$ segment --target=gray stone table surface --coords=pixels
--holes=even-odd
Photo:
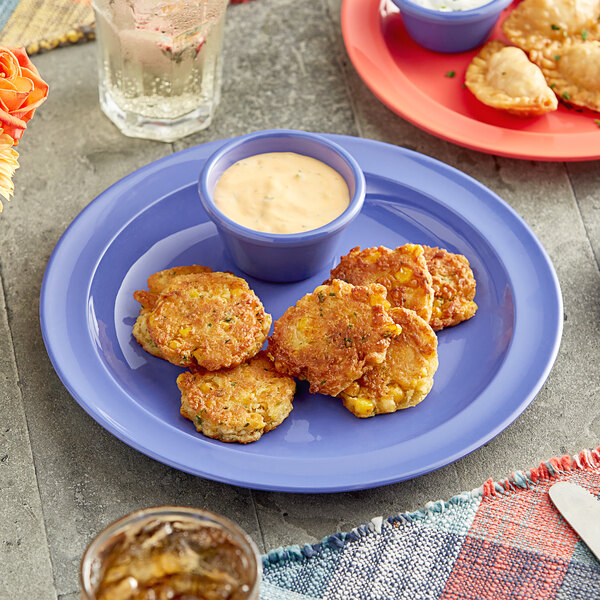
[[[153,505],[174,504],[204,507],[226,515],[247,530],[262,551],[283,545],[313,543],[334,532],[348,530],[377,515],[390,516],[479,486],[489,478],[501,479],[518,469],[528,469],[555,455],[571,454],[600,444],[600,378],[598,368],[600,340],[600,170],[597,162],[557,163],[501,158],[458,147],[421,131],[383,106],[357,75],[346,54],[341,35],[340,0],[257,0],[229,7],[226,30],[224,84],[221,104],[211,128],[171,145],[123,137],[99,110],[94,43],[59,49],[33,58],[52,90],[46,103],[39,109],[19,147],[22,165],[15,178],[16,194],[0,216],[0,599],[72,600],[78,597],[78,562],[87,543],[99,529],[131,510]],[[543,388],[522,415],[496,438],[463,459],[422,477],[376,489],[321,495],[302,495],[249,490],[191,476],[148,458],[104,431],[71,397],[51,367],[40,332],[38,302],[43,273],[54,246],[71,221],[102,190],[139,167],[182,148],[259,129],[282,127],[362,136],[417,150],[463,170],[496,192],[524,218],[544,245],[556,268],[564,298],[564,331],[558,358]]]

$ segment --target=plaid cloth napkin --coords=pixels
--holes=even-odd
[[[548,495],[548,488],[557,481],[569,481],[579,484],[598,497],[600,490],[600,448],[571,457],[554,458],[527,472],[518,471],[501,482],[487,481],[481,488],[460,494],[447,501],[429,502],[423,510],[383,519],[378,517],[348,533],[335,533],[318,544],[275,549],[263,556],[264,574],[260,600],[439,600],[600,600],[600,564],[553,506]]]

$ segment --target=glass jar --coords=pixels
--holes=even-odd
[[[185,507],[163,506],[136,511],[112,523],[95,537],[86,549],[80,564],[81,600],[129,600],[135,598],[154,598],[220,600],[258,600],[262,566],[260,555],[254,542],[242,529],[228,519],[209,511]]]

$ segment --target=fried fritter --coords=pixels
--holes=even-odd
[[[278,371],[306,380],[310,383],[310,391],[335,396],[374,365],[383,361],[391,339],[399,334],[399,330],[387,312],[386,289],[382,285],[356,286],[335,279],[331,284],[317,287],[314,292],[306,295],[286,311],[282,317],[275,322],[273,335],[269,338],[268,352]]]
[[[215,370],[237,366],[258,353],[267,337],[271,323],[271,316],[265,312],[262,303],[249,287],[246,281],[229,273],[201,271],[174,275],[168,283],[164,275],[156,274],[154,289],[161,289],[158,293],[138,291],[133,296],[143,305],[133,331],[134,335],[143,348],[152,354],[180,366],[191,367],[199,366],[208,370]]]
[[[414,406],[423,400],[433,386],[433,377],[438,367],[437,338],[431,326],[413,311],[402,308],[394,308],[389,311],[395,323],[402,328],[401,334],[392,340],[384,362],[370,370],[357,381],[353,383],[340,394],[345,407],[358,417],[364,418],[384,413],[388,413]]]
[[[375,248],[368,248],[361,251],[359,247],[355,247],[346,255],[341,257],[340,262],[331,272],[330,278],[324,284],[330,283],[336,278],[355,285],[381,284],[388,290],[387,299],[393,307],[402,307],[414,310],[427,321],[430,320],[433,302],[433,294],[432,279],[427,268],[422,246],[414,244],[407,244],[392,250],[382,246]]]
[[[432,328],[436,331],[446,327],[455,325],[474,316],[478,305],[473,301],[476,290],[476,282],[468,260],[462,255],[451,253],[442,248],[423,246],[428,267],[433,279],[434,297],[432,317],[429,322]]]
[[[266,432],[270,431],[280,425],[291,411],[296,384],[292,377],[278,373],[263,351],[247,362],[230,369],[211,372],[204,370],[196,372],[185,372],[178,376],[177,384],[182,394],[181,414],[193,422],[197,430],[206,436],[226,442],[237,442],[246,443],[256,441]]]

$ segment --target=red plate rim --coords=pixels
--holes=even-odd
[[[380,12],[380,0],[343,0],[341,16],[342,35],[348,55],[360,77],[380,101],[403,118],[429,133],[445,140],[474,150],[513,158],[546,161],[576,161],[600,159],[600,130],[590,121],[590,132],[552,132],[548,133],[517,130],[482,122],[464,114],[460,114],[418,87],[391,55],[383,33]],[[423,49],[423,60],[435,61],[435,54]],[[470,61],[471,54],[454,55],[457,60]],[[569,114],[568,108],[560,107],[558,112],[562,110]]]

